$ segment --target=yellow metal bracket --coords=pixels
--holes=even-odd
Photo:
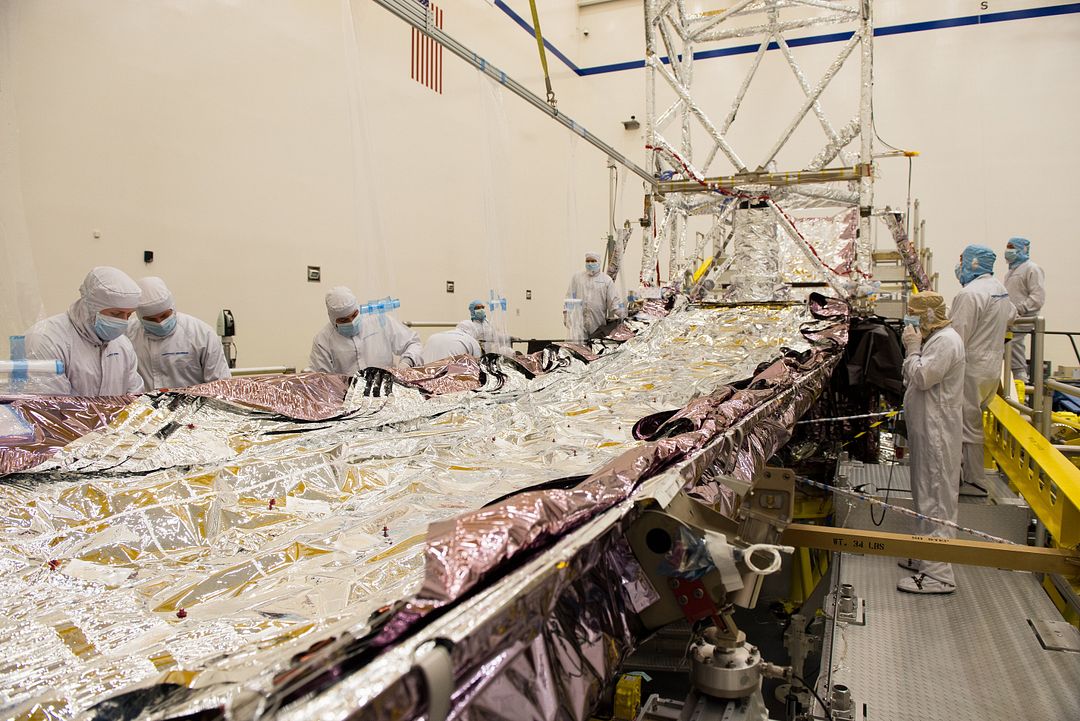
[[[1074,465],[1015,410],[999,397],[994,397],[984,418],[985,445],[991,456],[1052,536],[1057,545],[1066,548],[1074,548],[1080,545],[1080,470]]]

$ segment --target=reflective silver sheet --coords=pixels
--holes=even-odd
[[[145,396],[131,403],[107,428],[87,434],[30,473],[9,477],[0,488],[0,627],[17,630],[0,635],[0,708],[5,716],[71,718],[116,693],[159,681],[206,691],[200,705],[224,704],[243,688],[266,691],[291,656],[320,638],[345,632],[362,636],[372,611],[414,594],[423,581],[423,550],[428,527],[526,486],[589,473],[644,444],[630,434],[636,421],[653,413],[675,409],[778,358],[782,347],[808,350],[799,326],[810,319],[805,307],[684,309],[660,321],[631,321],[640,335],[587,365],[564,348],[554,371],[529,379],[504,360],[480,390],[427,397],[421,390],[395,384],[392,396],[368,397],[356,383],[347,392],[338,418],[304,424],[248,411],[230,403],[186,397],[181,403],[157,407]]]

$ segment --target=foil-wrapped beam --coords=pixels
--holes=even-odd
[[[895,242],[913,283],[919,291],[932,290],[932,284],[919,258],[918,254],[905,229],[902,220],[902,214],[886,208],[883,218]]]
[[[776,222],[772,212],[766,206],[735,209],[735,228],[732,242],[733,252],[733,261],[731,265],[731,284],[726,296],[727,300],[737,302],[761,302],[787,299],[788,289],[780,275],[780,244]]]

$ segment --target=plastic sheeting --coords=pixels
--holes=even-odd
[[[532,360],[552,371],[529,379],[506,360],[493,363],[476,392],[433,395],[410,385],[432,380],[424,369],[397,372],[391,395],[377,395],[360,379],[345,392],[340,413],[316,422],[299,422],[212,399],[184,397],[176,403],[143,397],[27,474],[13,476],[0,487],[0,623],[20,631],[0,639],[0,705],[7,715],[70,718],[104,699],[148,683],[175,683],[204,708],[232,702],[244,691],[266,694],[291,655],[328,635],[364,635],[372,612],[415,594],[424,586],[424,554],[428,528],[512,492],[556,479],[591,474],[641,457],[648,445],[630,433],[638,419],[684,404],[776,361],[788,349],[806,353],[812,345],[799,331],[809,318],[804,307],[682,310],[665,319],[627,321],[640,335],[587,365],[565,349]]]

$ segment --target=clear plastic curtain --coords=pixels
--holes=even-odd
[[[17,14],[15,6],[0,4],[0,358],[9,358],[9,337],[24,335],[26,330],[45,315],[26,220],[21,185],[20,152],[17,107],[16,60],[14,42]]]
[[[483,342],[485,352],[511,354],[508,291],[505,280],[506,269],[502,249],[507,240],[506,214],[509,207],[509,169],[510,156],[508,130],[509,125],[503,102],[503,93],[493,80],[482,73],[476,73],[480,102],[478,106],[482,116],[479,126],[485,130],[481,143],[481,184],[485,241],[486,285],[481,298],[486,304],[486,318]]]
[[[603,267],[607,268],[607,262],[613,253],[618,259],[619,271],[613,279],[620,298],[628,303],[627,269],[625,240],[632,232],[630,228],[625,228],[619,213],[628,178],[628,171],[624,166],[617,165],[613,174],[609,169],[609,174],[613,175],[613,187],[609,192],[610,199],[608,235],[609,239],[607,251]]]
[[[357,30],[360,20],[351,0],[341,0],[342,32],[346,69],[346,89],[348,102],[351,152],[352,156],[352,206],[358,262],[353,272],[352,289],[357,298],[365,327],[362,332],[368,333],[375,327],[383,332],[375,333],[368,342],[383,346],[369,349],[373,357],[393,355],[387,318],[396,319],[400,298],[387,247],[387,241],[379,211],[379,187],[376,181],[378,164],[375,159],[369,112],[380,105],[373,100],[369,89],[373,85],[365,75],[365,67],[373,63],[364,63]]]
[[[566,179],[566,219],[565,250],[567,277],[568,281],[576,274],[584,270],[584,254],[581,243],[577,199],[578,192],[577,181],[578,172],[577,168],[578,138],[576,134],[569,134]],[[563,314],[567,340],[576,341],[584,340],[586,335],[585,330],[583,303],[580,293],[575,291],[573,284],[568,282],[568,289],[564,298]]]

